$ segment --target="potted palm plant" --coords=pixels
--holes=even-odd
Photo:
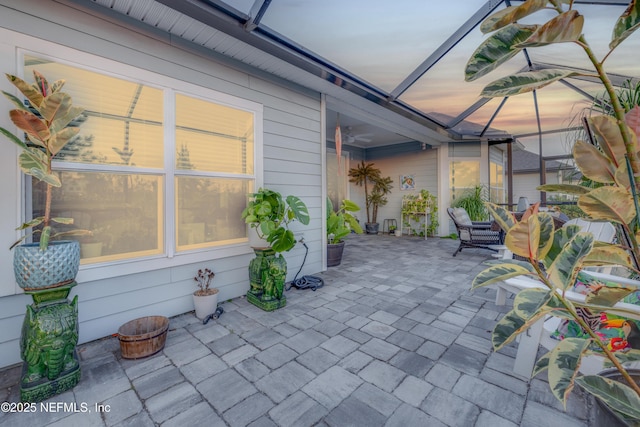
[[[577,276],[585,266],[602,265],[621,265],[638,274],[640,253],[637,237],[640,225],[638,186],[640,182],[640,160],[638,156],[638,138],[640,134],[640,108],[634,106],[625,111],[603,66],[603,60],[598,60],[583,34],[584,18],[574,7],[576,3],[557,0],[528,0],[520,5],[507,8],[488,17],[481,25],[482,32],[493,32],[473,54],[466,67],[466,80],[474,80],[490,72],[525,48],[563,42],[574,43],[584,50],[594,69],[590,74],[597,77],[602,84],[613,115],[589,117],[589,134],[595,138],[595,144],[577,140],[573,149],[574,160],[584,176],[599,184],[593,188],[576,185],[548,185],[539,187],[543,191],[560,191],[578,196],[578,206],[593,219],[609,221],[617,225],[623,240],[621,245],[595,244],[592,233],[585,233],[574,227],[553,228],[553,217],[534,206],[526,211],[519,223],[511,213],[496,205],[487,205],[494,218],[507,232],[505,243],[513,253],[525,259],[504,261],[492,265],[477,276],[473,284],[474,288],[521,275],[535,277],[541,285],[536,289],[523,290],[516,297],[514,308],[499,321],[493,332],[494,348],[501,348],[539,319],[549,314],[571,319],[585,332],[582,337],[566,338],[537,362],[534,374],[547,370],[552,393],[564,403],[574,386],[578,384],[631,424],[640,420],[640,387],[624,366],[625,362],[640,360],[640,351],[632,349],[624,352],[615,351],[603,342],[592,324],[586,322],[580,312],[616,314],[614,305],[638,288],[602,283],[597,292],[585,295],[585,303],[578,304],[565,298],[565,292],[574,286]],[[507,76],[488,84],[481,94],[486,97],[509,96],[531,91],[580,72],[568,69],[544,69]],[[605,58],[640,26],[640,2],[632,1],[615,24],[608,52]],[[602,375],[578,375],[582,357],[596,350],[619,372],[622,382],[614,381]],[[558,14],[543,25],[520,25],[517,21],[543,9],[552,9]]]
[[[247,294],[247,300],[257,306],[267,311],[271,311],[286,306],[286,299],[283,292],[287,269],[286,259],[280,254],[292,249],[297,242],[293,231],[288,228],[295,219],[304,225],[309,225],[310,219],[307,207],[300,198],[289,194],[284,200],[279,192],[261,188],[255,193],[251,194],[247,207],[242,211],[242,217],[264,242],[268,246],[252,248],[257,256],[249,264],[250,284],[250,289]]]
[[[72,282],[77,274],[80,258],[80,247],[78,242],[72,240],[52,241],[64,237],[85,235],[90,233],[84,230],[56,231],[53,224],[68,225],[74,223],[72,218],[51,217],[52,187],[60,187],[62,184],[59,178],[52,170],[52,163],[55,157],[79,132],[79,127],[73,125],[81,123],[82,108],[73,106],[71,96],[61,91],[65,81],[61,80],[49,83],[43,75],[34,70],[34,83],[30,84],[16,76],[7,74],[7,79],[27,98],[24,102],[8,92],[2,92],[17,108],[10,111],[10,119],[26,136],[26,142],[4,128],[0,128],[0,133],[22,149],[18,162],[23,173],[32,176],[46,184],[45,214],[20,225],[19,230],[33,229],[14,244],[14,271],[18,285],[27,290],[31,290],[61,286]],[[32,234],[39,237],[39,243],[19,244]]]
[[[386,205],[387,201],[386,196],[392,189],[392,179],[389,177],[382,177],[380,169],[375,167],[373,163],[366,163],[363,160],[359,165],[349,170],[350,182],[364,187],[367,218],[365,225],[366,232],[369,234],[377,234],[379,230],[379,224],[377,220],[378,207]],[[369,191],[369,185],[371,185],[371,194]]]
[[[351,213],[359,211],[360,207],[352,201],[346,199],[342,200],[341,205],[336,212],[331,201],[328,197],[327,199],[327,266],[330,267],[340,265],[342,259],[345,243],[344,238],[353,231],[358,234],[362,234],[363,230],[357,220]]]

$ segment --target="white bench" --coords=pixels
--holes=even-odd
[[[527,378],[531,377],[536,360],[539,344],[551,350],[558,342],[550,337],[560,323],[558,318],[550,317],[546,319],[541,319],[520,335],[518,348],[514,365],[514,372]],[[516,293],[523,289],[534,288],[546,288],[542,283],[527,277],[518,277],[505,280],[498,284],[498,291],[496,297],[496,305],[504,305],[506,301],[506,296],[508,292]],[[583,357],[580,371],[586,374],[595,374],[603,369],[602,357],[596,356]],[[619,312],[621,316],[640,320],[640,306],[626,303],[619,302],[610,310],[614,313],[616,309],[623,309],[625,313]],[[589,271],[588,274],[602,280],[611,281],[640,288],[640,281]],[[585,295],[574,292],[566,291],[564,297],[575,302],[585,302]],[[556,291],[560,293],[561,289]]]

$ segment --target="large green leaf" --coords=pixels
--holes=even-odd
[[[352,212],[356,212],[360,210],[360,206],[355,203],[347,199],[346,199],[342,201],[342,206],[340,207],[344,209],[344,211]]]
[[[625,155],[627,151],[620,129],[615,119],[610,116],[596,116],[589,119],[590,125],[598,144],[606,156],[615,164],[616,168],[625,162]],[[633,151],[637,151],[637,139],[634,133],[630,131],[632,139],[632,143],[635,147]]]
[[[509,6],[494,13],[485,19],[480,26],[480,30],[485,34],[498,29],[515,22],[544,8],[549,0],[529,0],[518,6]]]
[[[587,349],[592,340],[591,339],[571,338],[566,338],[560,341],[556,347],[549,352],[548,371],[548,379],[551,390],[555,397],[562,402],[565,407],[567,398],[574,386],[574,382],[578,372],[582,355]]]
[[[629,224],[635,218],[636,214],[633,198],[630,192],[623,188],[607,186],[594,189],[587,194],[582,195],[578,200],[578,206],[587,214],[592,218],[596,220],[604,220],[619,223]]]
[[[291,250],[295,246],[296,242],[295,236],[293,232],[281,227],[277,229],[270,235],[268,240],[272,248],[277,252],[283,252]]]
[[[536,189],[540,191],[553,192],[559,192],[569,194],[575,194],[579,195],[588,193],[591,189],[587,187],[579,185],[569,184],[546,184],[537,187]]]
[[[584,22],[584,17],[575,10],[569,10],[556,16],[540,27],[525,41],[515,46],[520,48],[537,47],[544,46],[555,43],[568,42],[576,42],[581,35]]]
[[[640,397],[632,388],[627,385],[617,381],[597,375],[586,375],[576,379],[576,383],[591,394],[597,397],[608,406],[617,412],[624,414],[629,418],[640,419]]]
[[[537,27],[536,25],[529,25],[511,24],[498,31],[485,40],[475,51],[467,63],[465,70],[465,81],[473,81],[489,73],[521,51],[521,48],[514,48],[513,46],[525,40],[533,34]]]
[[[472,289],[488,285],[514,277],[535,273],[534,267],[527,263],[523,263],[520,265],[509,263],[500,263],[502,264],[493,265],[479,273],[474,279],[472,283]]]
[[[486,86],[480,94],[484,97],[502,97],[515,95],[528,92],[545,86],[557,81],[572,76],[579,74],[565,69],[545,69],[543,70],[517,73],[494,81]]]
[[[573,150],[573,156],[576,163],[583,175],[596,182],[610,184],[615,182],[616,165],[593,145],[581,140],[575,142]]]
[[[310,216],[308,212],[307,208],[303,201],[297,197],[290,194],[286,199],[289,206],[293,212],[296,219],[304,225],[308,225],[310,221]]]
[[[503,230],[507,231],[515,225],[516,221],[513,213],[504,207],[489,202],[485,202],[485,205],[490,214]]]
[[[556,286],[565,290],[574,284],[583,259],[592,249],[594,240],[593,234],[586,232],[579,232],[569,242],[564,245],[563,249],[557,256],[548,269],[548,276],[551,282]]]
[[[640,3],[636,0],[631,0],[628,7],[618,19],[614,27],[611,41],[609,45],[610,49],[613,49],[634,32],[640,25]]]

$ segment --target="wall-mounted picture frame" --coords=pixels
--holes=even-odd
[[[400,175],[400,190],[404,191],[409,190],[414,190],[415,188],[415,182],[414,175]]]

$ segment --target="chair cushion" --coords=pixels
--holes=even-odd
[[[464,208],[454,208],[453,211],[453,215],[455,219],[455,220],[459,225],[470,226],[472,225],[472,222],[468,214]]]

